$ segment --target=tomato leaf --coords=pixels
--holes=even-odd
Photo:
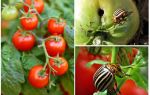
[[[24,80],[24,75],[23,71],[24,73],[21,63],[20,58],[20,54],[17,50],[12,47],[14,46],[4,44],[4,46],[2,48],[2,62],[1,69],[2,73],[1,77],[2,87],[2,94],[5,95],[19,95],[19,94],[21,90],[21,83],[24,83],[25,79]]]
[[[25,70],[30,70],[33,66],[38,65],[44,63],[42,61],[37,58],[37,57],[32,54],[28,54],[24,53],[23,57],[22,55],[22,60],[23,66]]]
[[[107,92],[107,90],[103,91],[105,92],[100,92],[98,91],[93,94],[94,95],[108,95]]]
[[[71,80],[70,78],[70,74],[67,74],[61,78],[61,83],[65,90],[66,91],[70,94],[68,95],[74,95],[74,80]]]
[[[131,78],[136,81],[137,85],[147,90],[148,88],[148,63],[147,59],[148,53],[143,54],[145,53],[142,52],[147,52],[147,48],[142,48],[142,51],[139,51],[139,52],[136,56],[133,63],[131,64],[136,65],[134,67],[129,69],[127,72],[130,76],[131,74]],[[144,64],[144,68],[143,66]]]
[[[39,56],[44,54],[44,51],[42,47],[41,48],[37,47],[34,47],[31,52],[32,52],[32,54],[36,55],[34,56]]]
[[[72,29],[68,26],[66,26],[64,33],[64,37],[67,42],[67,43],[69,47],[70,48],[72,48],[70,49],[74,48],[74,30]]]
[[[106,64],[110,63],[102,60],[94,60],[89,62],[85,65],[88,67],[90,67],[94,64],[101,64],[103,65]]]
[[[22,87],[22,91],[23,95],[50,95],[47,93],[47,89],[45,88],[38,89],[33,87],[34,86],[32,86],[27,82],[23,84]],[[18,94],[17,93],[17,95],[18,95]]]

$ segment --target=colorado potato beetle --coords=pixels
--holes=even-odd
[[[113,14],[113,22],[118,24],[125,20],[125,16],[126,18],[128,16],[128,12],[123,9],[119,9],[115,10],[115,12]]]
[[[115,75],[116,76],[123,78],[121,77],[123,77],[123,73],[119,65],[120,64],[107,64],[102,66],[95,72],[95,73],[93,77],[93,81],[96,88],[101,92],[105,91],[106,89],[108,92],[109,93],[117,93],[117,89],[118,91],[117,87],[115,88],[114,89],[114,84],[116,85]]]

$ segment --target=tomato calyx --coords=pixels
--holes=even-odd
[[[61,38],[57,36],[51,36],[46,40],[53,40],[57,42],[61,41]]]
[[[49,74],[47,74],[45,69],[42,69],[42,70],[38,72],[38,75],[43,78],[48,75]]]
[[[54,62],[55,64],[54,65],[59,67],[60,69],[60,65],[64,63],[63,62],[59,57],[55,57],[57,58],[54,58]]]
[[[32,33],[28,31],[24,30],[20,27],[18,27],[19,30],[18,31],[20,32],[22,37],[26,37],[31,35]]]
[[[33,16],[37,13],[29,12],[26,13],[22,11],[20,12],[24,15],[23,16],[19,18],[21,19],[28,18],[26,19],[30,18],[35,17]]]

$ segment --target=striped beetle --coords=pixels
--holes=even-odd
[[[113,22],[118,24],[125,20],[125,16],[126,18],[128,16],[128,12],[123,9],[119,9],[115,10],[115,12],[113,14]]]
[[[119,65],[120,64],[107,64],[102,66],[101,66],[95,73],[93,77],[93,81],[95,86],[98,90],[102,92],[106,90],[109,91],[107,92],[111,94],[110,95],[112,94],[110,93],[117,93],[117,89],[119,91],[117,87],[115,88],[114,86],[118,85],[116,84],[115,75],[122,78],[125,74],[123,73]]]

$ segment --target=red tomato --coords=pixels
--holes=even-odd
[[[38,12],[40,14],[43,12],[44,8],[44,1],[42,0],[34,0],[34,6],[35,8]],[[32,3],[32,0],[25,0],[24,2],[29,5],[33,4]],[[24,6],[25,13],[26,12],[28,12],[29,8],[26,6]]]
[[[50,56],[57,56],[59,54],[60,55],[64,53],[66,48],[66,43],[63,37],[59,36],[50,36],[48,40],[47,39],[45,43],[46,49],[47,51]]]
[[[146,91],[142,88],[141,88],[136,85],[135,81],[134,81],[130,79],[128,79],[128,81],[127,79],[123,85],[122,85],[120,90],[122,95],[148,95],[147,91]]]
[[[32,49],[35,43],[35,38],[31,33],[27,32],[25,33],[27,34],[22,34],[24,33],[19,30],[13,35],[12,40],[13,43],[16,48],[17,49],[21,51],[27,51]]]
[[[60,58],[57,58],[57,60],[55,60],[51,58],[50,57],[49,62],[50,66],[57,72],[54,72],[54,74],[58,75],[58,76],[62,75],[66,73],[68,69],[68,64],[67,60],[62,57],[58,57]],[[53,74],[53,73],[52,73],[52,74]]]
[[[66,26],[66,22],[64,20],[60,22],[59,22],[54,18],[50,19],[49,18],[48,25],[48,30],[51,34],[56,35],[63,34],[65,26]]]
[[[43,66],[42,65],[38,65],[36,66],[35,66],[32,68],[31,69],[28,76],[28,80],[31,85],[37,88],[42,88],[48,85],[49,80],[49,76],[48,73],[44,72],[44,73],[41,72],[43,68]]]
[[[38,24],[38,19],[36,15],[35,14],[31,14],[30,13],[31,17],[27,17],[21,18],[20,22],[22,26],[25,30],[32,30],[36,28]]]
[[[96,90],[96,89],[93,84],[93,76],[95,72],[100,66],[99,64],[95,64],[91,66],[93,67],[87,68],[86,65],[87,63],[95,59],[101,59],[101,56],[99,55],[95,55],[95,56],[89,53],[88,52],[86,48],[80,48],[76,61],[76,72],[75,74],[76,78],[75,76],[76,83],[75,81],[76,86],[75,87],[76,91],[76,95],[93,95],[93,94]],[[103,55],[103,58],[104,59],[107,59],[105,58],[104,57]]]

